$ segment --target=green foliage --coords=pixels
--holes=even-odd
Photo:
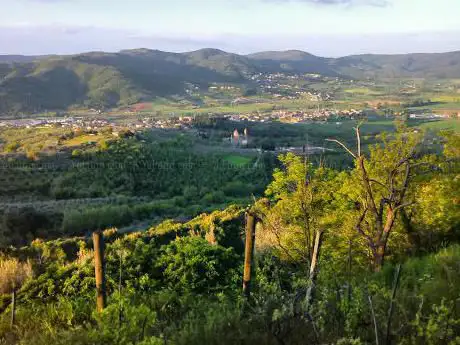
[[[103,150],[88,152],[76,148],[72,153],[72,160],[45,158],[38,162],[30,162],[27,168],[5,168],[0,187],[3,196],[8,200],[18,198],[18,207],[6,202],[4,210],[0,210],[0,245],[24,244],[36,237],[53,238],[62,234],[75,235],[101,228],[126,226],[141,221],[152,223],[167,217],[191,218],[202,212],[226,206],[231,203],[246,203],[252,194],[258,195],[268,181],[270,167],[263,164],[247,167],[229,165],[222,154],[205,154],[194,151],[186,138],[178,141],[154,142],[141,143],[135,139],[127,139],[112,143]],[[9,225],[15,213],[31,229],[23,231],[20,225],[17,232]],[[25,218],[31,211],[43,218],[42,222],[35,222],[33,217]],[[35,196],[38,201],[24,202],[20,199]]]
[[[122,313],[122,319],[120,322],[119,306],[115,303],[108,306],[101,314],[96,316],[97,325],[95,329],[90,330],[88,335],[91,340],[100,343],[107,343],[132,344],[141,343],[145,339],[146,335],[152,334],[155,330],[156,322],[156,312],[149,308],[147,304],[141,304],[133,305],[129,303],[129,298],[124,298]],[[160,344],[160,339],[150,338],[147,344]]]
[[[80,157],[82,155],[82,151],[79,149],[74,149],[72,152],[72,157]]]
[[[238,257],[231,248],[224,248],[217,245],[211,245],[205,240],[199,237],[191,237],[178,239],[162,249],[161,254],[158,260],[158,265],[162,268],[166,283],[171,289],[188,293],[210,294],[232,289],[238,280],[237,275],[238,261]]]
[[[458,345],[460,334],[459,284],[460,247],[458,243],[457,190],[457,136],[445,138],[444,153],[436,156],[422,150],[417,155],[418,168],[413,170],[412,184],[405,197],[416,202],[395,220],[393,231],[387,247],[388,259],[380,272],[369,271],[369,241],[356,227],[357,213],[372,200],[362,196],[359,169],[340,172],[323,166],[316,167],[304,158],[291,154],[283,155],[263,198],[251,206],[261,223],[257,226],[251,297],[247,299],[241,296],[245,208],[235,205],[185,221],[167,220],[142,232],[125,233],[111,229],[105,231],[105,259],[108,305],[101,314],[94,313],[95,285],[92,245],[90,236],[49,241],[36,239],[28,247],[3,249],[2,255],[12,262],[30,262],[32,273],[17,292],[17,322],[14,328],[9,327],[10,295],[0,295],[0,344],[284,344],[288,345],[315,344],[357,345],[379,343],[422,345]],[[237,179],[221,180],[218,191],[198,181],[208,176],[195,177],[176,171],[174,177],[182,188],[170,183],[172,201],[138,203],[125,200],[122,204],[72,210],[64,220],[68,231],[78,232],[80,228],[104,227],[154,213],[171,212],[170,208],[192,207],[206,193],[239,194],[248,175],[238,170],[224,171],[217,168],[215,174],[239,174]],[[372,147],[364,163],[376,186],[372,186],[375,198],[384,197],[388,176],[399,159],[418,145],[419,139],[407,134],[398,133],[392,136],[382,136],[383,143]],[[129,172],[114,166],[115,172],[83,170],[85,178],[107,176],[106,186],[111,186],[115,178],[123,179],[118,188],[128,194],[148,186],[156,192],[162,189],[149,176],[148,169]],[[103,161],[119,154],[132,164],[138,157],[163,157],[164,152],[144,154],[143,146],[116,144],[97,154]],[[24,218],[32,219],[39,229],[40,217],[29,209],[5,212],[8,228],[36,236]],[[309,276],[313,239],[318,232],[324,232],[315,281]],[[55,186],[87,186],[76,175],[55,182]],[[159,144],[158,148],[180,157],[181,152]],[[153,177],[164,176],[167,182],[171,172],[151,171]],[[401,188],[403,174],[396,172],[395,186]],[[213,157],[211,162],[218,162],[221,157]],[[363,218],[369,224],[376,219]],[[185,143],[175,142],[176,148]]]
[[[24,245],[30,242],[41,234],[41,230],[46,229],[49,225],[49,215],[38,211],[32,207],[25,207],[21,208],[12,208],[3,212],[3,224],[0,225],[0,240],[3,244],[10,245],[8,244]]]
[[[298,292],[303,273],[294,265],[283,263],[269,252],[259,253],[257,257],[258,266],[250,310],[235,299],[233,290],[241,285],[235,274],[239,271],[231,250],[211,245],[197,237],[186,237],[175,240],[159,251],[156,242],[140,236],[126,235],[109,244],[107,251],[108,266],[109,286],[114,283],[115,290],[110,289],[109,305],[101,315],[91,313],[94,302],[94,280],[86,293],[81,285],[75,289],[49,289],[52,285],[41,278],[33,285],[54,293],[31,295],[30,285],[20,291],[20,304],[17,316],[18,327],[13,331],[7,326],[8,314],[4,314],[0,329],[0,336],[14,344],[17,340],[33,344],[55,343],[60,344],[128,343],[134,344],[168,342],[180,344],[213,344],[256,343],[277,344],[281,338],[286,344],[300,344],[317,341],[334,344],[359,344],[372,343],[374,338],[367,295],[371,294],[382,339],[387,316],[394,267],[388,264],[380,274],[369,276],[357,275],[353,277],[351,295],[341,288],[344,282],[341,278],[328,278],[329,266],[323,266],[316,305],[310,312],[311,318],[304,318]],[[460,261],[460,246],[454,246],[435,255],[409,260],[403,266],[393,317],[392,337],[400,344],[454,344],[459,334],[459,315],[456,307],[458,279],[457,268]],[[122,295],[116,291],[120,250],[126,250],[122,266]],[[146,281],[145,273],[153,279],[165,280],[147,289],[129,280]],[[70,286],[68,280],[82,280],[81,273],[72,275],[52,286]],[[150,273],[158,263],[163,273],[155,277]],[[58,271],[43,274],[49,280],[61,276]]]
[[[454,307],[454,303],[452,301],[446,305],[444,298],[439,305],[432,305],[432,311],[428,315],[422,316],[421,311],[417,312],[415,320],[413,322],[413,326],[416,330],[416,331],[411,340],[413,344],[426,344],[433,345],[442,343],[446,343],[450,345],[458,344],[460,341],[460,336],[457,336],[456,329],[458,329],[460,325],[460,319],[456,319],[453,315],[452,311]]]
[[[272,183],[267,187],[266,194],[273,202],[273,206],[265,210],[266,206],[261,203],[261,211],[266,214],[264,219],[266,238],[267,244],[275,245],[289,259],[307,264],[311,261],[316,234],[327,230],[332,232],[338,222],[337,215],[333,213],[337,202],[332,191],[341,183],[340,176],[335,171],[321,167],[314,169],[312,164],[304,158],[289,153],[279,158],[283,166],[282,169],[275,169]]]
[[[4,149],[6,153],[8,153],[15,152],[20,146],[21,145],[17,142],[11,142],[7,144]]]

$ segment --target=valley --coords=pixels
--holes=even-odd
[[[296,50],[238,55],[211,48],[179,54],[138,48],[114,53],[95,52],[64,56],[0,56],[0,344],[305,344],[361,345],[366,344],[457,344],[460,335],[458,304],[460,221],[459,216],[460,52],[440,54],[371,55],[324,58]]]

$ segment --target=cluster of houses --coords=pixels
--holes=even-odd
[[[77,117],[62,117],[60,118],[46,118],[28,119],[8,120],[0,121],[0,127],[7,128],[34,128],[61,127],[76,130],[82,130],[87,131],[96,130],[103,128],[111,127],[115,129],[120,126],[103,118]],[[122,127],[131,130],[138,130],[152,128],[165,128],[190,129],[192,126],[193,117],[187,116],[180,116],[182,117],[159,118],[149,117],[145,117],[129,123],[120,127]]]
[[[264,92],[272,94],[276,99],[292,99],[307,98],[313,101],[322,101],[332,99],[332,94],[327,91],[320,92],[320,91],[310,89],[302,86],[297,83],[291,82],[297,80],[312,81],[316,82],[325,78],[318,74],[307,74],[299,75],[297,74],[291,75],[283,73],[269,73],[267,74],[259,73],[252,76],[250,79],[254,80],[258,85],[259,89]]]
[[[209,91],[225,91],[234,90],[238,90],[241,88],[231,85],[213,85],[208,88]]]
[[[414,119],[425,119],[423,120],[432,119],[448,118],[450,117],[449,114],[438,114],[430,113],[432,114],[423,113],[419,114],[415,113],[411,113],[410,115],[409,113],[409,118]],[[460,115],[460,111],[458,114]]]
[[[333,95],[327,92],[321,92],[315,91],[317,92],[305,91],[294,91],[293,93],[289,95],[285,95],[277,93],[273,93],[272,95],[274,98],[281,99],[294,99],[305,98],[311,101],[318,102],[331,100]]]
[[[238,122],[242,121],[259,122],[266,122],[277,121],[294,123],[315,121],[316,120],[320,121],[325,120],[331,117],[353,119],[363,116],[363,111],[354,109],[346,110],[336,110],[320,109],[322,110],[308,111],[293,111],[281,110],[273,111],[270,113],[261,113],[239,114],[233,114],[224,116],[229,120]]]
[[[79,117],[65,117],[53,118],[48,118],[24,119],[10,120],[6,120],[0,121],[0,127],[32,128],[37,127],[60,127],[76,129],[94,130],[102,127],[106,127],[111,125],[107,120],[99,118]]]
[[[129,123],[128,126],[130,128],[139,130],[144,129],[154,128],[173,129],[191,129],[192,127],[193,117],[189,116],[182,116],[178,117],[161,118],[149,117],[145,117],[133,123]]]

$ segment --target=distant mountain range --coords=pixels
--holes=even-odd
[[[0,114],[47,109],[64,109],[74,105],[85,105],[95,107],[111,107],[119,105],[126,105],[158,97],[184,93],[186,83],[205,86],[212,82],[225,82],[248,83],[250,75],[260,72],[314,73],[345,78],[361,79],[369,77],[376,78],[408,77],[443,78],[460,78],[460,51],[434,54],[380,55],[357,55],[338,58],[323,58],[298,50],[262,52],[248,55],[240,55],[226,52],[216,49],[204,49],[183,53],[175,53],[146,49],[122,50],[117,53],[93,52],[74,55],[59,56],[55,55],[41,56],[0,55]]]

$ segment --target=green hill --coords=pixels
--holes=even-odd
[[[259,72],[318,73],[324,75],[357,79],[370,77],[381,78],[401,77],[460,78],[460,52],[435,54],[379,55],[354,55],[335,59],[319,57],[299,50],[261,52],[244,56],[210,48],[184,53],[175,53],[146,49],[125,50],[117,53],[93,52],[67,56],[0,56],[0,113],[32,112],[56,109],[64,109],[71,106],[110,107],[130,104],[154,98],[185,94],[186,84],[190,83],[200,86],[206,86],[213,82],[248,83],[248,76]]]
[[[323,58],[302,51],[294,50],[287,51],[270,51],[257,53],[248,55],[248,57],[254,60],[259,64],[273,71],[280,70],[302,73],[319,73],[325,75],[337,75],[359,79],[367,77],[385,78],[398,77],[419,77],[442,78],[456,78],[460,77],[460,51],[445,53],[413,54],[387,55],[376,55],[372,54],[360,55],[355,55],[338,58]]]
[[[38,59],[45,58],[48,56],[34,56],[14,55],[0,55],[0,63],[5,63],[24,62],[31,62]]]
[[[331,67],[327,59],[320,57],[298,50],[290,50],[286,51],[269,51],[247,55],[251,59],[263,69],[268,72],[283,72],[306,73],[317,73],[330,76],[338,76],[340,73]]]
[[[385,55],[374,55],[370,54],[349,56],[330,60],[332,66],[343,74],[352,76],[358,78],[366,76],[379,77],[415,77],[446,78],[456,78],[460,77],[460,51],[445,53],[415,54]]]
[[[142,92],[132,85],[117,69],[110,66],[101,66],[75,61],[70,58],[45,59],[29,65],[13,65],[0,84],[0,112],[39,111],[47,109],[63,109],[75,104],[82,104],[90,106],[113,106],[119,103],[134,102],[141,98]]]
[[[205,49],[182,54],[142,49],[114,53],[94,52],[70,56],[46,58],[27,63],[16,62],[0,64],[0,112],[5,113],[24,111],[39,111],[47,109],[62,109],[74,105],[82,105],[94,107],[110,107],[131,104],[158,96],[164,97],[185,93],[185,83],[191,83],[203,86],[213,82],[244,82],[247,76],[259,70],[245,57],[212,49]]]

